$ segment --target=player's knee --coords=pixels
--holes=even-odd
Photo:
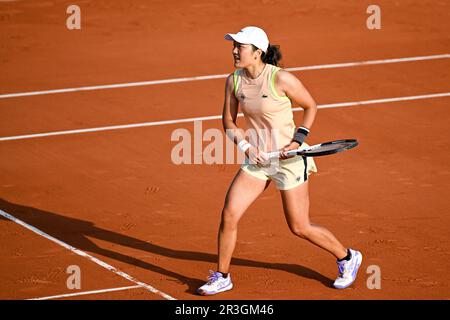
[[[290,229],[293,234],[299,237],[306,239],[308,239],[310,235],[311,229],[309,224],[295,224],[290,226]]]
[[[222,212],[222,216],[221,227],[224,228],[229,228],[233,229],[237,227],[239,220],[240,215],[238,211],[231,208],[225,207]]]

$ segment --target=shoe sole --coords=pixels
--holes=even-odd
[[[233,284],[231,282],[229,285],[225,287],[220,289],[217,291],[207,291],[198,289],[197,292],[199,294],[203,296],[215,295],[216,294],[231,290],[233,288]]]
[[[343,289],[347,288],[352,285],[355,281],[357,276],[357,274],[362,263],[363,257],[362,259],[362,255],[359,251],[357,257],[357,265],[354,271],[353,280],[353,281],[348,284],[344,286],[338,286],[334,285],[335,288],[338,289]]]

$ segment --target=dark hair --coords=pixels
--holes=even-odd
[[[278,45],[273,45],[269,44],[267,51],[268,52],[262,53],[261,58],[264,63],[268,63],[273,65],[275,66],[279,66],[279,63],[282,58],[282,54],[280,50],[280,46]],[[252,45],[253,49],[254,52],[258,49],[256,46]]]

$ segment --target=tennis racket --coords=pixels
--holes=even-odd
[[[333,154],[354,148],[358,145],[358,141],[355,139],[344,139],[342,140],[338,140],[322,143],[293,150],[286,152],[287,156],[292,156],[299,155],[307,157],[312,157],[323,156]],[[279,158],[281,153],[282,152],[277,151],[268,153],[268,158],[270,159]]]

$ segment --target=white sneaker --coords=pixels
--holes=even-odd
[[[349,287],[356,279],[357,273],[360,266],[362,262],[362,254],[358,251],[350,249],[349,250],[351,253],[351,259],[348,261],[345,260],[341,262],[337,261],[339,274],[338,277],[333,284],[335,288],[339,289],[343,289]]]
[[[229,273],[227,278],[223,277],[222,273],[209,270],[210,274],[208,278],[208,282],[204,285],[197,289],[197,293],[201,295],[212,295],[226,291],[230,290],[234,287],[233,286],[231,279],[231,275]]]

